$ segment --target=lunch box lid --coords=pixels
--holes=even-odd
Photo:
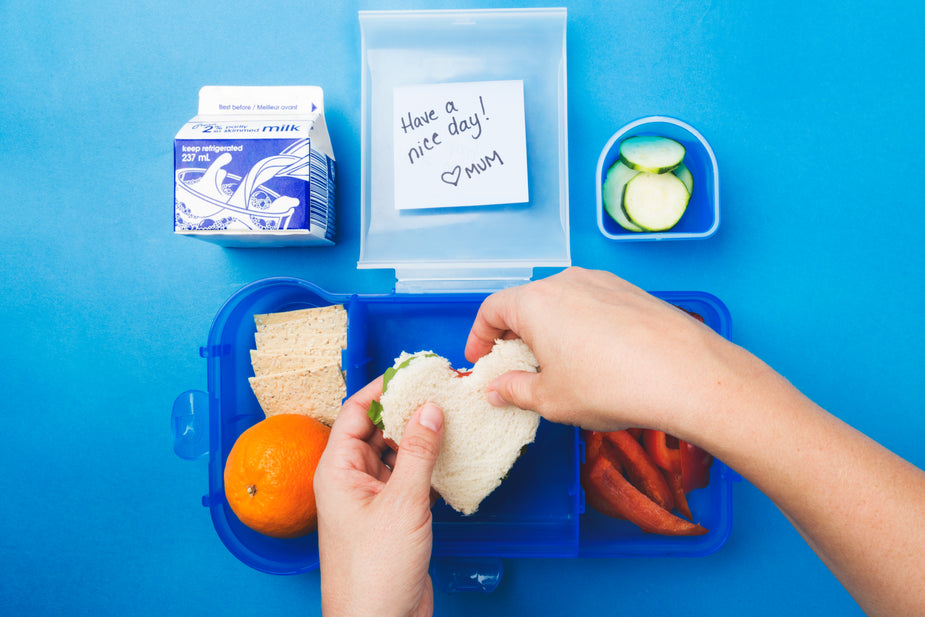
[[[569,236],[566,85],[566,9],[493,9],[485,10],[359,11],[362,40],[361,83],[361,244],[357,268],[395,268],[397,292],[492,291],[531,279],[534,267],[567,267],[571,264]],[[395,88],[411,85],[501,81],[523,81],[528,193],[528,202],[456,207],[396,209],[393,117]]]

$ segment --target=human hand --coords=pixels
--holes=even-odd
[[[443,412],[434,405],[425,405],[413,415],[404,433],[398,455],[392,453],[367,415],[369,404],[383,390],[380,377],[345,402],[332,428],[328,443],[314,477],[314,486],[318,512],[322,607],[325,617],[372,615],[416,616],[433,614],[433,590],[428,568],[432,548],[431,475],[439,451],[443,426]],[[394,463],[391,470],[386,461]]]
[[[779,507],[869,615],[925,615],[925,587],[922,583],[921,555],[925,550],[925,528],[920,524],[925,508],[925,473],[814,404],[770,367],[683,312],[610,274],[573,268],[554,276],[493,294],[481,306],[467,341],[466,356],[472,362],[488,352],[496,338],[520,337],[529,345],[540,364],[540,373],[507,373],[489,384],[489,400],[497,404],[508,402],[536,411],[551,420],[603,431],[630,427],[657,428],[705,448],[767,495]]]
[[[529,345],[540,363],[540,373],[507,373],[490,385],[489,400],[496,404],[512,403],[536,411],[550,420],[597,430],[613,430],[629,427],[652,427],[685,436],[684,420],[708,412],[720,389],[741,383],[734,376],[761,368],[761,364],[688,314],[609,273],[572,268],[554,276],[498,292],[485,300],[479,311],[467,341],[466,356],[472,362],[489,351],[496,338],[520,337]]]

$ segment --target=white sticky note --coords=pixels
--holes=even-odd
[[[475,206],[528,202],[529,198],[523,84],[521,80],[435,84],[395,87],[393,108],[394,132],[395,208],[400,209]]]

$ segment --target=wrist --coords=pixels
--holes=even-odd
[[[728,342],[719,357],[721,366],[707,383],[706,394],[695,399],[699,402],[689,414],[682,417],[675,435],[706,450],[764,491],[768,488],[758,481],[779,471],[781,460],[787,460],[788,449],[793,445],[793,438],[808,429],[807,423],[817,417],[819,409],[787,380],[762,361],[742,348]]]
[[[397,563],[390,564],[390,558],[384,557],[387,552],[376,555],[367,552],[353,560],[345,559],[343,552],[339,552],[336,559],[326,560],[323,552],[321,557],[320,582],[322,614],[326,617],[366,617],[370,615],[381,617],[430,617],[433,612],[433,590],[430,576],[425,573],[423,579],[413,582],[414,577],[405,576]],[[390,572],[389,566],[398,568]]]
[[[759,422],[761,418],[747,418],[748,414],[759,414],[776,404],[772,400],[785,395],[793,387],[765,363],[744,349],[722,338],[719,344],[711,346],[711,364],[694,376],[698,383],[688,383],[679,393],[688,399],[677,406],[683,412],[670,414],[665,420],[666,432],[702,447],[722,459],[721,453],[731,444],[737,444]]]

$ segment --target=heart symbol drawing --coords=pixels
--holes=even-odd
[[[457,187],[460,178],[461,172],[461,168],[458,164],[450,171],[445,172],[441,174],[441,180],[446,183]]]

